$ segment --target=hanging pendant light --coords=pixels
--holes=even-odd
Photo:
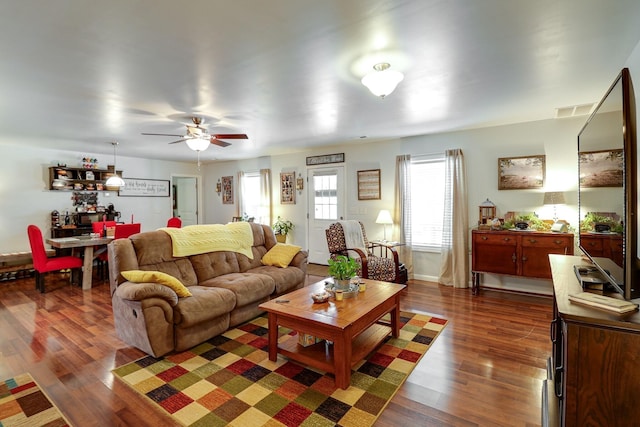
[[[114,174],[110,177],[107,180],[105,184],[108,187],[122,187],[126,186],[124,181],[121,177],[117,175],[116,162],[116,148],[119,143],[114,141],[114,142],[110,143],[113,145],[114,153]]]
[[[390,63],[378,63],[373,66],[374,71],[364,76],[361,81],[364,86],[365,86],[375,95],[383,98],[393,92],[399,82],[403,80],[404,76],[402,73],[390,69]]]

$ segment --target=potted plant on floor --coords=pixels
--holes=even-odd
[[[336,289],[349,290],[350,288],[350,282],[353,277],[357,275],[358,265],[355,259],[347,257],[343,255],[339,255],[334,259],[329,259],[328,262],[329,265],[328,270],[329,275],[333,277]]]
[[[285,220],[278,216],[276,221],[273,225],[273,230],[276,235],[277,241],[281,243],[285,243],[287,234],[295,227],[291,221]]]

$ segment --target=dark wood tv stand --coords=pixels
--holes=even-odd
[[[636,312],[622,315],[569,302],[568,295],[583,291],[574,272],[573,265],[588,264],[579,256],[549,255],[554,291],[554,311],[551,326],[552,353],[548,367],[548,379],[544,381],[543,388],[543,425],[558,425],[570,427],[593,426],[625,426],[636,425],[640,419],[640,313]],[[603,267],[613,272],[620,267],[610,260],[603,260]]]

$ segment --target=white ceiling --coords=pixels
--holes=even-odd
[[[0,142],[34,144],[81,152],[113,153],[110,141],[120,141],[118,154],[136,157],[195,161],[195,154],[184,143],[169,145],[170,137],[141,136],[142,132],[183,134],[189,115],[203,115],[210,133],[247,133],[250,139],[224,148],[212,146],[200,156],[205,160],[247,158],[324,145],[361,141],[361,137],[380,139],[551,118],[556,108],[599,101],[640,39],[640,1],[634,0],[268,0],[196,0],[182,1],[128,0],[90,1],[84,0],[0,0]],[[359,82],[364,73],[382,59],[406,74],[396,91],[383,100],[375,97]]]

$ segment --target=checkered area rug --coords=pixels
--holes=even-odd
[[[26,373],[0,382],[0,427],[15,427],[19,426],[38,427],[42,426],[51,427],[61,427],[70,425],[64,417],[44,393],[36,383],[30,374]]]
[[[345,390],[337,388],[332,375],[291,362],[279,354],[275,363],[268,360],[267,319],[265,315],[214,338],[188,351],[159,358],[148,356],[113,370],[114,374],[137,392],[144,395],[179,423],[188,427],[235,426],[345,426],[356,427],[372,425],[446,324],[446,320],[426,315],[403,312],[401,316],[402,327],[398,339],[389,337],[381,346],[353,368],[350,387]],[[280,341],[297,338],[297,332],[280,327]]]

